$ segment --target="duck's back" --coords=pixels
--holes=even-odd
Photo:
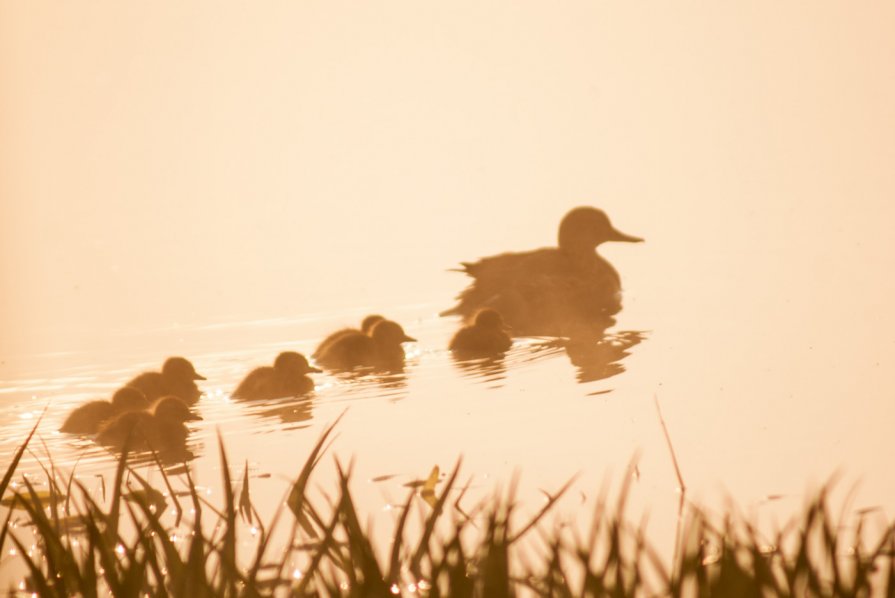
[[[201,392],[193,380],[174,380],[158,372],[144,372],[126,384],[142,391],[150,402],[168,395],[174,395],[190,405],[198,402]]]
[[[459,305],[444,313],[460,315],[469,320],[483,307],[496,309],[517,335],[570,335],[582,327],[603,321],[620,309],[620,277],[611,265],[595,253],[573,257],[558,249],[546,248],[524,253],[507,253],[482,259],[474,263],[464,264],[464,270],[475,281],[459,295]]]
[[[183,447],[185,443],[188,433],[186,426],[179,422],[165,421],[145,411],[123,413],[103,423],[97,436],[97,442],[120,450],[128,439],[130,449],[140,451],[145,450],[166,451]]]
[[[377,357],[374,341],[368,336],[358,331],[351,331],[342,335],[316,356],[317,363],[325,367],[339,369],[348,369],[359,366],[374,365]]]
[[[91,401],[73,410],[66,419],[60,428],[61,432],[76,434],[94,434],[99,430],[101,423],[113,417],[116,413],[112,404],[107,401]]]
[[[171,393],[166,392],[163,375],[159,372],[145,372],[140,374],[125,385],[135,388],[143,392],[149,402]]]
[[[456,333],[451,342],[449,347],[458,357],[470,357],[491,356],[506,352],[511,347],[512,342],[508,335],[499,329],[485,329],[475,326],[465,326]]]
[[[307,375],[280,372],[274,367],[265,366],[257,368],[248,374],[233,393],[233,398],[263,400],[300,395],[313,390],[315,384]]]
[[[153,436],[154,418],[150,413],[143,411],[121,413],[103,423],[100,427],[96,440],[101,444],[119,449],[123,448],[126,441],[130,438],[130,449],[141,450],[148,448],[148,437]]]
[[[357,334],[363,334],[360,330],[353,328],[343,328],[327,336],[318,346],[312,355],[315,360],[319,360],[320,356],[328,351],[330,347],[346,336]]]

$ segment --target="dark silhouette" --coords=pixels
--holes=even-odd
[[[462,271],[474,278],[474,282],[458,296],[459,304],[440,315],[461,315],[468,323],[481,308],[489,307],[498,311],[517,336],[548,336],[589,337],[598,336],[615,322],[611,316],[621,310],[620,279],[615,269],[594,250],[606,241],[639,242],[643,240],[617,231],[602,211],[591,207],[578,207],[569,212],[559,224],[559,246],[520,253],[507,253],[485,258],[473,263],[463,263]]]
[[[408,336],[400,325],[390,320],[381,320],[372,327],[369,336],[359,331],[354,331],[345,334],[329,345],[322,351],[318,350],[316,360],[322,367],[338,370],[348,370],[358,367],[370,367],[383,370],[403,369],[405,354],[401,345],[405,342],[416,342],[414,338]]]
[[[267,366],[254,369],[247,375],[232,394],[232,398],[258,400],[297,396],[312,391],[314,387],[314,381],[306,374],[322,372],[317,368],[310,366],[306,358],[298,352],[287,351],[279,354],[272,367]]]
[[[185,402],[174,396],[168,396],[157,400],[149,410],[127,412],[114,417],[101,425],[96,442],[120,450],[129,439],[131,450],[152,450],[163,452],[184,450],[189,429],[183,423],[187,421],[201,420],[202,418],[192,413]]]
[[[487,308],[478,312],[472,325],[465,326],[458,331],[451,340],[449,348],[459,358],[472,358],[493,356],[504,353],[512,346],[512,341],[507,333],[507,329],[500,314],[493,309]]]
[[[201,396],[201,392],[195,383],[196,380],[206,380],[206,378],[198,374],[191,363],[183,357],[171,357],[165,361],[161,372],[144,372],[126,384],[139,389],[152,401],[165,396],[172,395],[178,397],[188,404],[195,404]]]
[[[361,323],[360,330],[352,328],[345,328],[332,333],[323,340],[312,355],[315,360],[331,345],[344,336],[360,332],[368,336],[374,325],[386,319],[382,316],[377,314],[372,314],[365,317]]]
[[[123,413],[131,411],[138,411],[146,409],[150,406],[150,402],[141,391],[133,387],[125,386],[115,392],[112,397],[111,401],[91,401],[77,408],[70,413],[60,428],[61,432],[76,434],[96,434],[103,422]]]

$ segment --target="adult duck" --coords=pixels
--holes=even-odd
[[[129,382],[127,386],[138,388],[145,394],[148,400],[154,401],[162,397],[172,395],[178,397],[188,404],[195,404],[202,394],[194,381],[207,379],[203,376],[197,373],[192,363],[183,357],[171,357],[164,362],[161,372],[144,372]]]
[[[290,351],[286,351],[279,354],[275,360],[273,367],[267,366],[255,368],[245,377],[232,394],[234,398],[240,399],[261,400],[302,395],[314,389],[314,381],[306,374],[322,372],[321,370],[311,366],[302,354]]]
[[[603,211],[587,206],[572,209],[559,224],[558,246],[519,253],[506,253],[463,264],[460,270],[473,278],[473,283],[458,296],[458,304],[440,315],[459,315],[469,322],[481,308],[492,308],[499,312],[516,335],[580,336],[598,334],[613,323],[612,315],[621,310],[621,284],[617,270],[595,251],[598,246],[607,241],[642,242],[641,238],[625,234],[614,228]]]

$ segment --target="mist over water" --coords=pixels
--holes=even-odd
[[[224,432],[233,464],[249,460],[272,507],[322,428],[346,410],[334,451],[357,457],[359,480],[398,472],[410,480],[461,455],[485,488],[521,469],[528,498],[581,472],[577,488],[591,496],[606,475],[620,475],[632,455],[640,453],[639,501],[651,507],[660,537],[673,529],[676,481],[652,401],[659,400],[693,499],[715,500],[726,491],[745,506],[782,494],[794,509],[805,488],[838,471],[861,484],[855,508],[881,505],[891,517],[895,488],[886,457],[894,403],[895,207],[895,82],[887,72],[895,56],[890,6],[861,9],[828,2],[800,8],[768,2],[700,10],[629,3],[616,7],[577,2],[559,9],[540,4],[270,3],[262,9],[236,5],[143,5],[109,2],[90,5],[6,4],[0,9],[0,80],[5,90],[0,118],[0,232],[3,335],[0,339],[0,442],[7,453],[49,404],[41,432],[66,463],[97,472],[112,468],[112,456],[92,443],[54,434],[66,412],[84,400],[107,397],[139,371],[159,368],[167,355],[185,355],[208,379],[191,440],[199,476],[217,480],[216,429]],[[500,363],[459,366],[445,349],[458,322],[437,317],[469,281],[449,268],[488,255],[555,245],[559,220],[578,204],[602,208],[618,228],[647,242],[599,247],[621,275],[625,305],[604,344],[570,350],[547,339],[520,339]],[[305,401],[249,405],[227,399],[244,374],[288,349],[310,354],[321,337],[372,312],[396,319],[415,338],[404,373],[393,378],[353,380],[327,373],[314,375],[318,391]],[[372,511],[404,489],[364,485],[358,495]]]

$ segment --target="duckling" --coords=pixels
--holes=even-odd
[[[505,353],[512,345],[512,341],[506,332],[506,327],[500,314],[493,309],[487,308],[479,311],[475,317],[474,324],[463,327],[455,334],[449,345],[450,350],[458,356],[465,357],[485,357]]]
[[[125,386],[117,390],[113,395],[111,401],[98,400],[88,402],[72,411],[65,420],[60,428],[61,432],[76,434],[96,434],[102,422],[122,413],[142,410],[150,407],[150,402],[140,390],[129,386]]]
[[[161,372],[144,372],[126,384],[142,390],[148,400],[153,401],[164,396],[173,395],[178,397],[189,405],[197,402],[201,394],[194,380],[206,380],[206,378],[198,374],[191,363],[183,357],[171,357],[165,361]]]
[[[398,323],[388,320],[381,320],[373,325],[369,336],[357,331],[345,334],[327,347],[317,358],[317,362],[326,368],[346,370],[361,366],[368,366],[382,368],[391,368],[403,365],[405,355],[401,343],[406,342],[415,342],[415,339],[407,335]]]
[[[307,373],[320,373],[320,369],[310,366],[306,358],[299,353],[289,351],[278,354],[273,367],[266,366],[254,369],[247,375],[232,394],[233,398],[254,399],[270,399],[304,394],[314,389],[314,383]]]
[[[460,270],[473,278],[473,283],[458,296],[458,304],[440,315],[460,315],[468,323],[482,307],[491,307],[498,311],[517,335],[578,336],[600,332],[613,323],[612,316],[621,309],[620,277],[611,264],[595,252],[598,246],[606,241],[643,242],[641,238],[622,233],[614,228],[603,211],[587,206],[574,208],[560,222],[558,246],[519,253],[506,253],[485,258],[473,263],[463,263]]]
[[[315,360],[328,349],[328,347],[344,336],[355,333],[360,332],[365,335],[369,335],[372,328],[375,324],[386,319],[382,316],[377,314],[372,314],[365,317],[361,323],[360,330],[351,328],[345,328],[332,333],[323,340],[312,355]]]
[[[96,438],[97,442],[121,450],[129,437],[131,450],[153,450],[161,452],[184,447],[188,432],[184,422],[203,419],[192,413],[186,403],[178,397],[172,395],[157,399],[148,410],[124,412],[103,423]]]

